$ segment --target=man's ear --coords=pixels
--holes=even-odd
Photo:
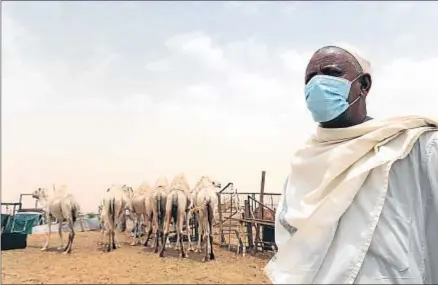
[[[372,82],[371,75],[367,73],[363,75],[361,79],[361,90],[363,95],[366,96],[369,92],[371,88],[372,84]]]

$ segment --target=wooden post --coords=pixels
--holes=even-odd
[[[222,211],[221,194],[219,193],[217,194],[218,198],[218,206],[219,224],[219,229],[220,243],[221,248],[225,242],[225,239],[223,231],[223,222]]]
[[[265,177],[266,171],[262,171],[261,181],[260,192],[260,197],[257,216],[256,218],[262,220],[264,219],[264,197]],[[259,242],[261,243],[262,251],[264,246],[263,241],[263,237],[261,240],[260,235],[260,231],[262,226],[257,223],[256,226],[256,241],[254,249],[253,253],[254,252],[255,254],[258,250],[258,246]]]
[[[252,223],[248,222],[246,223],[247,227],[247,235],[248,245],[251,250],[254,247],[252,231]],[[245,215],[244,219],[248,220],[251,219],[250,208],[250,204],[248,199],[247,199],[244,201],[245,205]]]
[[[258,218],[260,219],[264,219],[264,206],[263,208],[264,202],[264,197],[265,183],[265,179],[266,171],[262,171],[261,183],[260,190],[260,198],[261,210],[259,215],[262,215]]]

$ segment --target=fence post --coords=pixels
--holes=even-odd
[[[262,171],[261,181],[260,192],[260,203],[259,207],[258,216],[257,218],[261,220],[264,220],[264,197],[265,183],[265,179],[266,171]],[[263,228],[263,225],[261,225],[257,224],[256,231],[256,241],[260,241],[261,240],[261,244],[262,250],[263,252],[264,246],[264,240],[262,235],[262,239],[260,239],[260,229]],[[255,251],[256,253],[258,249],[256,244]]]
[[[266,171],[262,171],[261,183],[260,190],[260,198],[261,210],[259,214],[260,215],[259,219],[264,219],[264,199],[265,181]]]
[[[223,222],[222,211],[221,194],[219,193],[217,193],[218,199],[218,206],[219,224],[219,229],[220,243],[221,248],[225,242],[225,238],[223,232]]]
[[[253,239],[252,227],[252,223],[247,221],[253,219],[249,216],[251,216],[250,211],[250,204],[248,199],[247,199],[244,201],[245,205],[245,215],[244,219],[246,220],[247,229],[247,235],[248,245],[251,250],[254,246]]]

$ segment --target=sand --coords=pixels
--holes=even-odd
[[[59,238],[57,233],[52,234],[50,249],[45,252],[40,251],[46,235],[28,235],[28,248],[21,250],[2,251],[2,284],[8,283],[79,284],[83,283],[92,284],[96,283],[141,284],[159,283],[176,284],[207,284],[211,283],[242,284],[271,284],[262,270],[269,259],[265,256],[249,256],[243,257],[225,249],[215,248],[216,260],[203,263],[201,261],[202,257],[199,253],[189,252],[189,259],[180,259],[178,253],[172,249],[167,250],[165,258],[160,258],[149,249],[138,246],[133,247],[128,244],[130,240],[126,234],[121,233],[122,247],[110,253],[104,253],[97,244],[100,237],[99,232],[81,232],[76,235],[72,253],[68,255],[64,255],[56,249],[59,245]],[[65,242],[68,236],[64,234]]]

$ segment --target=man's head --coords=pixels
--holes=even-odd
[[[369,65],[367,61],[355,54],[337,46],[327,46],[317,50],[310,60],[306,69],[305,80],[305,85],[316,75],[325,75],[331,77],[337,77],[345,79],[352,82],[347,101],[351,106],[341,114],[335,118],[325,122],[320,122],[321,126],[327,128],[340,128],[347,127],[359,124],[365,121],[367,114],[366,103],[365,99],[369,92],[372,84]]]

